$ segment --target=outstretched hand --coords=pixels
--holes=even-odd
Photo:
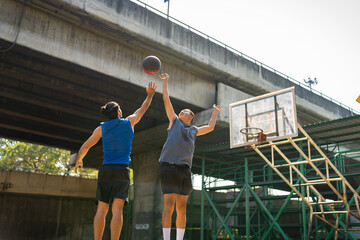
[[[80,160],[76,162],[75,167],[75,173],[77,174],[78,173],[77,169],[79,168],[83,168],[83,162],[84,161]]]
[[[149,96],[153,96],[155,93],[155,91],[157,87],[154,81],[149,81],[149,85],[146,87],[146,91]]]
[[[169,78],[169,75],[166,73],[164,73],[159,76],[160,78],[163,82],[166,81],[167,82]]]
[[[217,112],[219,112],[223,110],[221,106],[219,105],[214,104],[213,106],[213,110]]]

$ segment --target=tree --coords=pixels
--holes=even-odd
[[[48,169],[69,172],[70,168],[68,162],[70,152],[66,150],[40,145],[22,142],[0,138],[0,165],[10,167],[14,167],[18,169],[30,168],[31,169]]]

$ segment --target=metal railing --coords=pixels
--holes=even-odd
[[[178,24],[197,34],[198,34],[211,41],[220,45],[236,54],[237,54],[258,65],[266,69],[275,73],[299,86],[300,86],[338,105],[348,110],[354,114],[360,114],[360,112],[355,110],[352,108],[324,94],[293,78],[267,65],[245,54],[238,50],[233,48],[222,42],[192,27],[185,23],[184,23],[177,19],[167,15],[167,14],[143,2],[139,0],[132,0],[133,2],[137,2],[142,4],[145,8],[150,10],[158,14],[167,18],[173,22]]]

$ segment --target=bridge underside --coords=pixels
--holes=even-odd
[[[140,107],[146,96],[145,87],[147,83],[145,79],[143,87],[102,74],[72,63],[66,62],[38,52],[17,45],[10,52],[0,53],[0,100],[1,104],[0,113],[0,136],[6,138],[63,148],[76,153],[81,145],[91,134],[101,121],[107,121],[100,112],[100,107],[109,101],[117,101],[120,105],[124,116],[131,114]],[[164,108],[161,94],[156,93],[151,106],[135,129],[135,134],[133,150],[133,154],[161,148],[166,138],[167,119]],[[198,147],[224,141],[228,138],[228,131],[226,127],[218,126],[215,131],[205,138],[199,137],[197,143]],[[102,156],[101,142],[89,152],[89,156],[86,162],[87,167],[100,167]],[[173,105],[176,113],[185,108],[190,108],[197,114],[205,109],[172,98]],[[8,42],[0,41],[0,48],[6,48],[12,44]],[[153,77],[155,81],[160,84],[156,76]]]
[[[66,62],[21,46],[15,46],[11,51],[0,54],[0,99],[1,105],[0,132],[2,137],[63,148],[75,153],[101,121],[106,120],[99,111],[101,105],[109,101],[117,101],[121,106],[124,116],[131,114],[140,106],[146,96],[145,88],[146,82],[143,87],[102,74],[72,63]],[[133,150],[134,154],[161,148],[166,138],[167,119],[165,113],[161,94],[156,93],[151,106],[140,123],[136,126]],[[242,158],[252,154],[242,148],[230,151],[227,142],[229,138],[228,127],[224,124],[218,124],[214,132],[204,137],[199,137],[197,141],[197,148],[200,149],[209,145],[214,146],[211,151],[220,149],[223,154],[222,158],[238,156]],[[88,155],[87,167],[100,167],[102,154],[101,142]],[[197,114],[205,109],[174,99],[172,100],[176,113],[184,108],[190,108]],[[194,171],[201,174],[201,155],[197,154],[194,158]],[[318,139],[322,143],[340,142],[330,137],[324,138],[320,133]],[[358,136],[356,130],[347,134],[341,141],[354,139]],[[11,43],[0,40],[0,47],[7,48]],[[349,124],[349,129],[353,126],[358,127],[355,116],[355,123]],[[315,124],[308,129],[317,129]],[[329,134],[329,128],[323,132]],[[221,160],[213,159],[214,163]]]
[[[92,131],[104,119],[99,110],[102,105],[109,101],[117,101],[121,106],[124,116],[131,114],[141,105],[146,95],[145,86],[151,77],[142,72],[140,63],[145,56],[155,53],[162,59],[163,69],[173,76],[169,90],[176,113],[185,108],[191,108],[202,120],[195,125],[206,124],[209,117],[207,110],[215,103],[221,104],[225,110],[221,112],[214,132],[197,139],[197,147],[201,147],[225,142],[229,140],[227,105],[232,102],[294,85],[294,83],[233,51],[130,1],[103,1],[91,0],[83,4],[78,1],[61,0],[53,1],[38,0],[27,2],[7,0],[0,8],[1,15],[0,48],[7,49],[19,33],[16,46],[9,51],[0,54],[0,136],[7,138],[64,148],[76,152]],[[160,150],[166,138],[167,121],[163,105],[160,85],[151,106],[140,123],[135,128],[133,154],[155,150]],[[301,124],[345,116],[352,112],[300,86],[296,86],[298,117]],[[102,155],[101,143],[87,154],[86,167],[100,167]],[[194,170],[200,169],[201,163],[195,155]]]

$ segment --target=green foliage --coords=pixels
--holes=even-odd
[[[12,167],[20,169],[24,168],[29,169],[48,169],[68,172],[69,168],[68,161],[70,152],[66,150],[40,145],[16,141],[0,138],[0,165],[3,166]]]

